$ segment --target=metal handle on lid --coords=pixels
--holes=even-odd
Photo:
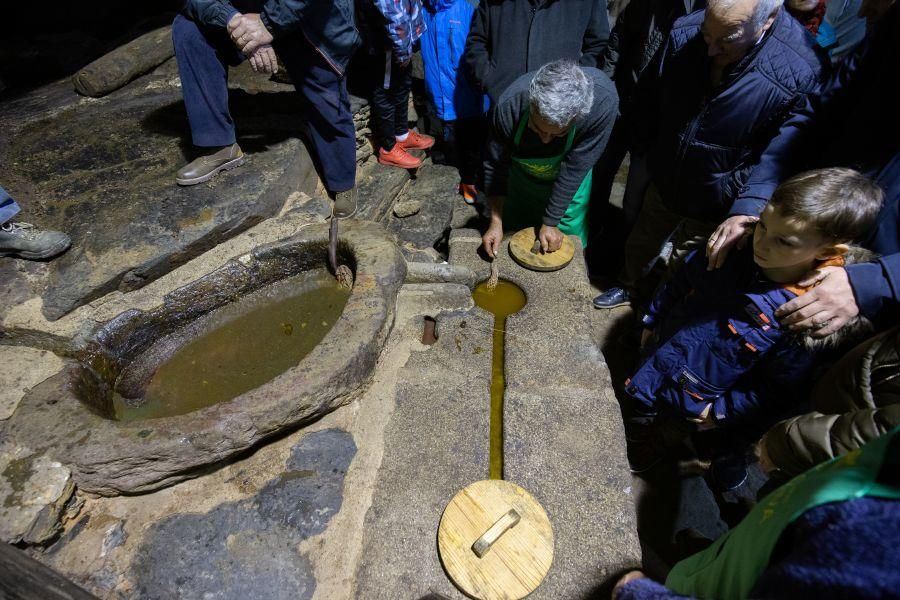
[[[473,552],[481,559],[490,549],[495,542],[507,531],[520,522],[520,516],[516,510],[511,509],[493,524],[472,546]]]

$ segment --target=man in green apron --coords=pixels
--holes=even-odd
[[[497,256],[504,231],[515,231],[528,227],[540,227],[538,238],[544,252],[554,252],[561,246],[563,234],[577,235],[586,246],[588,235],[588,209],[591,184],[591,170],[605,148],[617,113],[618,101],[614,86],[607,76],[597,69],[580,67],[572,61],[562,60],[549,63],[536,72],[522,75],[502,94],[492,112],[490,137],[481,185],[490,200],[491,223],[482,240],[489,256]]]

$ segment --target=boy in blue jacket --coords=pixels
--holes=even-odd
[[[822,340],[798,336],[781,327],[773,314],[780,305],[808,291],[795,285],[816,268],[862,260],[860,250],[847,245],[865,235],[878,215],[883,195],[877,184],[851,169],[837,168],[804,172],[781,184],[763,211],[753,237],[753,243],[729,259],[722,269],[710,270],[703,252],[694,252],[671,280],[662,286],[643,319],[645,359],[624,389],[632,403],[629,424],[629,456],[633,472],[645,471],[659,461],[650,427],[663,410],[707,427],[720,427],[749,442],[805,396],[809,375],[821,351],[833,347],[865,325],[858,320]]]

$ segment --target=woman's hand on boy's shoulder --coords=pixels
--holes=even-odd
[[[841,267],[824,267],[808,274],[798,285],[802,287],[816,286],[804,294],[782,305],[776,310],[775,315],[784,326],[793,331],[813,330],[812,337],[825,337],[837,331],[860,313],[846,270]]]

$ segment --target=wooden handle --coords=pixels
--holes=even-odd
[[[490,549],[495,542],[507,531],[520,522],[520,515],[513,509],[511,509],[493,524],[472,546],[473,552],[481,559]]]

